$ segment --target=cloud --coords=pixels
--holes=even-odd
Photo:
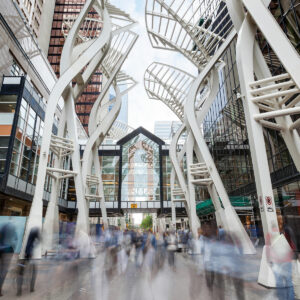
[[[139,34],[139,37],[129,56],[124,64],[122,69],[137,80],[138,84],[134,89],[130,91],[128,96],[129,110],[129,116],[128,121],[129,125],[135,128],[141,126],[153,132],[155,121],[170,120],[178,120],[175,115],[166,105],[159,101],[149,99],[145,91],[143,79],[145,70],[153,61],[162,62],[182,69],[195,75],[197,70],[188,60],[178,53],[171,51],[156,49],[152,48],[147,33],[146,29],[144,12],[145,10],[145,0],[111,0],[112,4],[125,11],[130,14],[131,17],[138,21],[137,25],[133,30]]]

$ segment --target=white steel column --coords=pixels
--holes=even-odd
[[[172,167],[170,176],[171,194],[171,215],[172,225],[173,229],[176,229],[176,208],[174,200],[175,200],[175,196],[174,196],[173,192],[175,188],[175,172],[174,167]]]
[[[75,114],[76,116],[74,101],[70,96],[69,101],[65,102],[68,131],[74,142],[74,151],[72,154],[72,163],[73,171],[77,173],[74,178],[75,186],[76,189],[77,205],[78,212],[76,226],[76,231],[82,231],[89,235],[89,225],[88,212],[89,208],[87,206],[84,195],[84,190],[82,178],[81,174],[80,155],[80,149],[78,141],[77,127],[76,123]]]
[[[262,126],[250,116],[256,113],[259,113],[259,108],[252,102],[247,100],[250,95],[250,90],[246,83],[253,81],[253,57],[254,37],[256,30],[255,26],[251,26],[249,18],[247,16],[239,32],[237,48],[237,61],[242,93],[247,97],[243,102],[248,134],[255,177],[257,192],[259,200],[260,209],[265,238],[272,232],[273,228],[279,233],[277,219],[269,168],[268,163]],[[266,245],[263,251],[262,265],[260,271],[259,282],[271,287],[276,287],[276,283],[270,267],[265,263],[266,259]],[[269,196],[271,201],[269,206],[266,201]]]
[[[261,216],[265,238],[270,234],[279,235],[275,204],[266,150],[263,127],[269,128],[280,131],[293,160],[298,170],[300,169],[300,146],[299,133],[295,130],[298,126],[297,121],[293,123],[290,116],[294,113],[299,113],[297,105],[300,100],[299,94],[300,90],[300,58],[272,15],[267,8],[270,1],[250,1],[230,0],[229,4],[230,12],[235,26],[238,31],[237,54],[237,63],[241,86],[242,95],[255,178]],[[271,246],[274,250],[289,251],[289,246],[284,237],[283,235],[264,247],[258,282],[269,287],[276,287],[275,278],[266,256],[267,248]],[[257,26],[265,37],[280,62],[284,65],[286,73],[274,76],[271,73],[255,38]],[[243,9],[244,4],[247,9],[247,14]],[[271,122],[270,118],[276,120]]]
[[[52,184],[51,188],[52,190],[48,204],[47,208],[44,222],[43,226],[42,243],[42,254],[45,254],[46,250],[51,250],[55,248],[57,244],[59,231],[59,215],[58,202],[57,202],[59,195],[60,178],[57,176],[56,178],[52,177]],[[65,109],[63,109],[61,118],[59,123],[58,130],[58,136],[64,136],[66,121],[65,113]],[[58,169],[63,167],[62,165],[63,161],[63,157],[59,156],[55,159],[54,168]],[[58,153],[61,153],[60,148]]]
[[[94,148],[93,151],[93,159],[95,171],[96,176],[97,176],[99,181],[97,189],[98,189],[98,194],[100,198],[100,205],[102,216],[104,229],[108,229],[108,222],[106,209],[105,204],[105,199],[103,187],[102,174],[102,169],[100,165],[99,157],[98,152],[98,148]]]
[[[187,143],[186,151],[187,171],[187,183],[189,191],[189,199],[190,221],[190,228],[192,232],[194,237],[197,238],[198,234],[198,229],[200,226],[200,222],[196,212],[195,189],[195,185],[193,184],[193,180],[191,172],[191,165],[193,164],[194,156],[194,137],[192,132],[189,132],[186,143]]]
[[[239,240],[237,243],[242,245],[245,254],[251,254],[255,253],[255,249],[240,220],[231,204],[224,186],[203,136],[196,117],[194,105],[198,92],[200,86],[209,73],[212,68],[217,62],[232,40],[236,32],[232,32],[226,40],[220,47],[215,54],[196,79],[191,87],[185,106],[185,111],[186,119],[193,132],[196,141],[201,152],[212,180],[220,197],[224,207],[224,211],[227,220],[230,220],[230,225],[231,231],[235,233],[235,237]]]
[[[196,176],[203,172],[200,168],[205,167],[210,177],[194,179],[192,183],[207,185],[213,183],[222,202],[224,207],[224,214],[231,223],[231,230],[235,232],[236,242],[242,244],[244,252],[250,254],[255,253],[254,247],[241,222],[232,206],[205,141],[201,131],[201,124],[197,121],[196,110],[202,110],[205,103],[205,84],[209,89],[211,70],[218,66],[221,56],[235,37],[236,33],[230,21],[225,1],[215,0],[201,1],[197,0],[187,1],[179,1],[175,0],[170,3],[160,0],[148,0],[146,3],[146,20],[147,30],[153,47],[161,49],[175,50],[181,53],[195,65],[199,69],[200,73],[197,78],[190,87],[184,107],[184,118],[188,131],[192,130],[195,140],[203,158],[205,166],[193,166],[197,171],[193,172]],[[176,94],[180,87],[176,87],[170,90],[170,85],[167,85],[172,100],[172,95]],[[198,106],[199,99],[198,96],[204,97],[202,104]],[[195,6],[199,8],[194,11],[190,8]],[[202,92],[204,95],[200,94],[200,87],[204,88]],[[206,102],[206,109],[209,108],[209,102]],[[211,24],[215,21],[215,27]],[[176,30],[176,26],[181,28]],[[150,97],[153,97],[150,92]]]
[[[44,132],[42,141],[36,186],[35,192],[24,236],[20,257],[23,257],[29,233],[34,226],[42,229],[42,222],[43,200],[44,186],[51,140],[53,121],[56,107],[60,98],[64,97],[67,122],[67,130],[74,146],[72,157],[73,171],[47,168],[53,178],[53,173],[58,172],[64,174],[73,174],[75,177],[75,183],[77,199],[78,215],[76,232],[81,231],[88,235],[88,224],[86,203],[83,192],[80,161],[80,155],[77,135],[76,120],[76,116],[74,106],[74,102],[80,95],[84,88],[88,83],[93,73],[96,69],[109,43],[109,33],[110,29],[107,20],[108,14],[104,6],[104,1],[92,0],[87,0],[82,10],[70,29],[62,52],[60,69],[61,75],[54,87],[48,100],[45,118]],[[99,12],[104,24],[106,24],[101,32],[101,36],[94,38],[93,44],[89,41],[76,45],[82,34],[80,31],[88,13],[93,8]],[[39,247],[33,256],[37,258],[41,256],[41,247]],[[74,79],[77,83],[73,90],[71,82]]]

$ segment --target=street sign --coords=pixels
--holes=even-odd
[[[131,208],[137,208],[137,204],[131,204]]]
[[[271,206],[272,204],[272,198],[269,196],[267,196],[265,197],[267,205]]]

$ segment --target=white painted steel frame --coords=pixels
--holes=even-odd
[[[264,246],[258,282],[269,287],[276,287],[276,282],[272,269],[266,256],[267,248],[269,247],[283,251],[288,251],[289,246],[283,235],[279,236],[279,232],[274,198],[266,150],[264,135],[264,127],[280,131],[297,169],[300,170],[300,144],[298,128],[300,120],[293,122],[290,116],[300,112],[298,105],[300,98],[300,58],[295,50],[268,9],[269,1],[254,0],[250,1],[244,0],[229,0],[228,7],[235,27],[238,32],[237,53],[237,65],[240,79],[242,95],[253,165],[258,198],[264,234],[266,239],[270,235],[274,236],[271,242]],[[286,71],[282,74],[273,77],[255,38],[258,27],[270,45],[278,59],[283,65]],[[247,10],[247,14],[243,8],[243,4]]]
[[[188,131],[187,146],[188,181],[185,185],[188,190],[188,201],[190,207],[195,206],[195,184],[207,186],[217,212],[216,215],[219,222],[228,230],[230,221],[230,230],[235,231],[233,236],[238,244],[242,244],[245,253],[255,253],[255,250],[240,220],[231,204],[201,131],[201,125],[216,95],[218,88],[218,76],[217,71],[221,56],[236,35],[231,22],[225,3],[221,1],[176,1],[168,2],[160,0],[152,0],[146,2],[146,23],[151,43],[154,47],[178,51],[187,57],[201,72],[188,90],[187,99],[184,105],[184,121]],[[159,98],[175,112],[181,120],[183,119],[181,107],[183,103],[182,99],[177,101],[177,106],[170,103],[170,99],[175,98],[172,102],[176,102],[176,95],[174,96],[177,86],[170,87],[168,82],[161,79],[166,77],[164,71],[162,76],[153,75],[155,68],[151,65],[145,73],[145,87],[150,98]],[[193,152],[197,145],[198,163],[204,163],[205,172],[197,169],[197,165],[193,161]],[[160,90],[151,84],[153,80],[158,80],[157,84],[168,91],[171,97],[167,98]],[[196,223],[192,221],[193,217],[189,215],[194,235],[196,235]],[[170,147],[170,155],[172,162],[176,160],[177,154],[173,154]],[[200,87],[205,89],[204,95],[199,95]],[[218,194],[222,202],[224,211],[219,203]],[[152,96],[156,92],[158,96]],[[196,11],[191,9],[196,7]],[[191,213],[195,210],[192,208]]]
[[[158,0],[147,0],[145,8],[145,17],[147,29],[151,43],[154,48],[177,51],[181,53],[201,70],[213,55],[229,33],[232,26],[228,12],[224,1],[218,0],[174,0],[170,1]],[[214,24],[212,20],[218,20]]]
[[[93,74],[99,67],[101,63],[106,64],[104,72],[108,75],[110,70],[113,74],[111,83],[122,65],[114,66],[114,61],[124,57],[124,53],[110,50],[111,41],[115,38],[112,34],[113,27],[115,37],[126,28],[130,29],[134,21],[125,13],[102,0],[87,0],[77,18],[72,21],[72,26],[67,27],[68,32],[61,56],[61,63],[60,68],[61,76],[55,85],[49,98],[45,118],[44,132],[42,141],[36,188],[25,232],[22,249],[20,256],[23,257],[28,235],[33,227],[42,228],[43,195],[46,172],[53,178],[54,183],[50,202],[47,209],[44,230],[45,235],[55,233],[55,224],[58,220],[57,198],[59,186],[59,180],[70,176],[74,176],[76,192],[78,213],[76,228],[76,233],[85,238],[89,242],[89,229],[88,208],[85,195],[85,182],[82,177],[80,156],[74,102],[81,94]],[[92,8],[96,11],[102,23],[101,33],[90,36],[82,25],[86,21],[86,16]],[[64,100],[64,116],[59,127],[59,137],[52,136],[52,130],[55,108],[61,96]],[[66,155],[71,155],[73,171],[61,169],[62,159]],[[47,168],[48,159],[50,148],[58,157],[55,161],[54,168]],[[46,251],[53,247],[53,236],[45,240],[43,250]],[[123,28],[111,23],[111,18],[121,19],[125,24]],[[41,247],[38,247],[34,255],[38,259],[41,255]],[[87,18],[89,22],[100,23],[98,19],[91,20]],[[92,180],[90,175],[88,184],[93,184],[96,180]],[[131,33],[134,42],[137,34]],[[63,136],[67,132],[69,140]],[[76,82],[73,88],[71,81]],[[110,86],[106,86],[105,94]],[[61,172],[62,176],[54,175]],[[100,25],[96,28],[100,31]],[[63,31],[66,35],[66,27]],[[125,58],[129,51],[125,52]],[[100,190],[104,189],[100,184]],[[97,152],[97,161],[99,161]],[[101,173],[98,167],[97,171]]]

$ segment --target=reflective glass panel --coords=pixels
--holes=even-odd
[[[160,200],[160,178],[159,149],[159,145],[144,135],[143,134],[139,134],[123,145],[122,158],[122,182],[121,201],[143,201]]]

